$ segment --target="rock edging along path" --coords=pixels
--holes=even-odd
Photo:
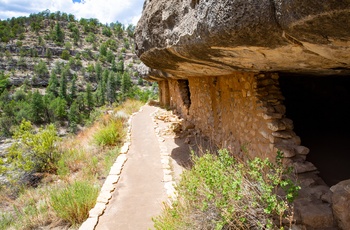
[[[152,217],[159,215],[163,207],[162,203],[174,197],[174,183],[171,174],[171,160],[163,139],[159,136],[159,131],[155,125],[151,118],[158,108],[146,105],[138,113],[134,115],[130,121],[131,129],[131,133],[129,141],[122,147],[126,150],[130,144],[127,154],[123,153],[119,156],[112,168],[111,172],[101,190],[96,206],[90,211],[88,220],[79,228],[82,229],[148,229],[153,227]],[[155,131],[158,133],[157,137]]]
[[[128,121],[128,128],[126,137],[126,141],[121,148],[119,155],[110,170],[109,174],[106,179],[101,189],[94,208],[89,211],[89,216],[87,220],[80,226],[79,230],[94,230],[98,222],[100,216],[102,215],[106,208],[108,203],[112,196],[113,191],[115,190],[116,184],[118,181],[124,165],[127,160],[127,153],[130,145],[131,133],[132,117],[139,112],[136,113],[133,113],[130,117]],[[141,108],[139,113],[143,109]]]

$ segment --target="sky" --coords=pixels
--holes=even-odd
[[[41,12],[47,9],[51,12],[59,11],[75,15],[77,19],[84,18],[97,18],[102,23],[109,23],[118,21],[126,25],[131,24],[136,25],[141,15],[144,0],[0,0],[0,19],[3,20],[9,18],[21,16],[27,16],[32,13],[36,13]]]

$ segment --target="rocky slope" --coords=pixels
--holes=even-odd
[[[106,60],[106,54],[101,55],[100,48],[103,44],[107,46],[107,50],[112,52],[113,58],[116,62],[123,61],[124,69],[128,71],[133,75],[142,65],[138,58],[134,53],[133,27],[127,27],[119,23],[115,23],[108,26],[99,23],[97,19],[89,19],[75,20],[73,15],[69,17],[64,13],[52,13],[46,11],[30,16],[11,20],[0,23],[0,70],[3,70],[6,75],[9,75],[10,85],[20,86],[26,79],[34,86],[47,86],[48,82],[49,74],[39,77],[35,75],[34,68],[41,59],[45,62],[50,74],[56,63],[73,63],[77,65],[71,65],[71,74],[76,73],[82,85],[89,79],[91,74],[86,69],[90,64],[94,65],[97,61],[105,68],[111,69],[112,65],[111,61]],[[57,23],[65,37],[59,43],[53,39]],[[61,54],[68,51],[68,55],[64,58]],[[12,33],[12,36],[7,37],[5,33]],[[20,27],[20,30],[15,31],[14,27]],[[37,24],[36,29],[32,24]]]

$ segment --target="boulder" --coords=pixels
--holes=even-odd
[[[350,0],[312,0],[308,1],[300,0],[258,0],[254,1],[236,0],[229,1],[217,0],[176,0],[172,1],[162,0],[154,1],[146,0],[143,12],[136,29],[136,48],[138,55],[145,64],[154,70],[149,73],[156,78],[178,77],[186,78],[190,76],[210,76],[230,74],[235,71],[279,71],[305,74],[326,75],[350,74]]]
[[[342,181],[335,185],[330,188],[333,193],[332,195],[333,211],[339,227],[342,229],[350,229],[350,217],[349,213],[350,207],[350,179],[348,180]]]

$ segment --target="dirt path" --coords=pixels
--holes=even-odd
[[[103,215],[99,218],[99,222],[95,229],[100,230],[129,230],[127,229],[138,230],[149,229],[153,227],[152,217],[160,214],[163,202],[167,200],[166,192],[164,187],[163,176],[164,177],[161,160],[161,151],[159,141],[155,133],[155,124],[152,120],[151,114],[155,112],[158,108],[150,106],[144,106],[142,111],[135,115],[132,120],[131,139],[131,144],[127,155],[128,159],[125,164],[116,188]],[[173,144],[173,147],[176,147],[170,137],[163,143]],[[179,166],[174,167],[180,171]],[[184,154],[188,154],[188,151],[184,151]],[[165,127],[164,121],[161,126]],[[171,160],[171,164],[176,161]]]

